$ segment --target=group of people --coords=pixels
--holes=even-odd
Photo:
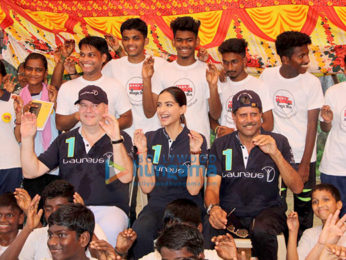
[[[8,77],[4,81],[4,89],[0,89],[1,137],[3,155],[0,160],[0,193],[12,192],[23,183],[33,199],[26,198],[26,207],[20,202],[25,190],[17,189],[15,193],[18,213],[18,225],[22,223],[22,209],[27,217],[26,224],[18,235],[18,229],[0,245],[7,247],[4,259],[42,259],[43,256],[30,257],[26,250],[39,240],[37,252],[47,238],[36,233],[41,212],[37,211],[39,198],[33,194],[52,190],[60,178],[76,190],[74,207],[72,196],[47,196],[42,201],[48,225],[48,246],[44,258],[50,255],[54,259],[70,259],[63,252],[80,253],[76,259],[86,259],[84,249],[88,247],[93,256],[141,259],[153,259],[154,247],[164,260],[180,258],[203,259],[206,254],[203,249],[215,249],[215,256],[224,259],[238,259],[233,239],[230,235],[251,238],[253,256],[267,260],[277,258],[277,234],[288,233],[288,259],[317,259],[323,254],[345,254],[345,235],[345,202],[346,180],[344,163],[345,121],[344,83],[337,84],[328,90],[324,98],[320,81],[308,71],[310,37],[304,33],[289,31],[278,35],[275,44],[282,66],[265,69],[258,80],[246,72],[246,56],[247,44],[244,39],[228,39],[219,46],[222,62],[222,69],[204,61],[203,55],[196,59],[195,49],[199,46],[198,32],[200,23],[191,17],[180,17],[172,21],[173,45],[177,52],[177,59],[172,62],[146,55],[145,46],[148,42],[148,27],[140,18],[130,18],[121,25],[122,47],[110,37],[87,36],[79,42],[79,65],[83,74],[78,74],[70,57],[75,47],[73,41],[67,41],[55,53],[56,63],[50,84],[46,84],[47,60],[42,54],[32,53],[26,58],[22,67],[26,81],[19,95],[11,94],[14,88],[14,81]],[[148,197],[148,202],[129,229],[129,184],[132,180]],[[329,133],[320,169],[322,185],[316,187],[316,134],[320,114],[321,130]],[[53,103],[54,108],[43,130],[37,130],[37,116],[33,112],[41,109],[35,100]],[[61,226],[77,233],[79,250],[67,248],[66,244],[74,244],[73,240],[52,247],[52,240],[69,236]],[[184,202],[174,206],[183,216],[171,216],[178,225],[166,225],[165,219],[169,205],[179,199]],[[286,205],[285,200],[287,187],[294,193],[294,213],[289,215],[286,223]],[[321,218],[325,228],[313,231],[313,240],[306,234],[313,227],[313,213]],[[175,243],[179,239],[194,240],[196,248],[191,250],[189,242]],[[190,223],[196,207],[200,220]],[[214,143],[210,143],[210,128],[217,134]],[[113,49],[120,58],[110,59],[109,48]],[[297,251],[297,242],[302,235],[301,242],[306,247]],[[64,71],[69,73],[70,80],[63,82]],[[0,243],[2,233],[9,233],[0,225]],[[77,221],[88,226],[82,228],[75,226]],[[47,202],[58,199],[49,209]],[[48,210],[58,212],[47,217]],[[101,233],[96,234],[95,222]],[[94,228],[97,239],[93,238]]]

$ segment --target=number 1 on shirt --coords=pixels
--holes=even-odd
[[[152,146],[152,149],[156,152],[154,153],[153,162],[151,163],[155,164],[158,164],[161,152],[162,145],[154,145],[156,146]]]
[[[232,167],[232,149],[227,149],[222,152],[222,153],[225,157],[225,170],[227,171],[231,171]]]

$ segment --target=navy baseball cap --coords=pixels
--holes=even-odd
[[[79,91],[79,97],[77,101],[74,103],[76,104],[80,103],[81,100],[87,100],[93,103],[93,104],[97,104],[104,103],[108,105],[108,100],[106,92],[101,89],[100,87],[94,85],[90,85],[85,87]]]
[[[256,92],[249,90],[242,90],[233,96],[232,101],[232,110],[234,114],[239,108],[244,107],[250,107],[259,108],[261,111],[262,109],[262,104],[260,98]]]

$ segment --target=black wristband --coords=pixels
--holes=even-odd
[[[120,140],[111,141],[112,144],[118,144],[123,142],[125,140],[122,138],[118,139]]]

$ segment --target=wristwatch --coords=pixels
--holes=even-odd
[[[211,209],[215,206],[219,206],[219,204],[210,204],[208,208],[207,209],[207,215],[211,215],[210,214]]]

